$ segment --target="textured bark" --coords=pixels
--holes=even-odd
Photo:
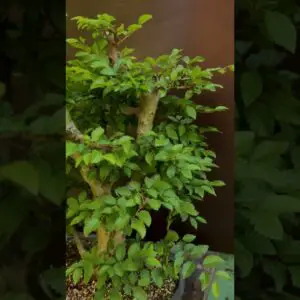
[[[140,137],[146,134],[150,131],[152,130],[155,117],[158,106],[159,101],[159,97],[158,93],[150,93],[152,94],[145,95],[141,97],[140,102],[140,107],[137,132],[137,137]]]

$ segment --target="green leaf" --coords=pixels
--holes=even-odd
[[[153,188],[163,191],[168,189],[171,188],[171,185],[165,181],[159,180],[158,180],[154,182],[153,187]]]
[[[91,65],[91,67],[96,69],[99,68],[104,68],[109,66],[109,60],[106,54],[102,53],[101,53],[97,55],[97,60],[92,62]],[[94,81],[93,83],[95,83]]]
[[[235,142],[236,152],[237,156],[247,156],[251,153],[252,155],[252,151],[254,144],[254,138],[255,136],[253,132],[249,131],[237,131],[235,135]]]
[[[275,214],[270,213],[266,212],[252,212],[251,217],[251,221],[257,231],[262,234],[269,238],[273,239],[280,240],[283,238],[283,233],[284,233],[282,225],[277,215]]]
[[[209,287],[210,282],[210,278],[209,273],[205,272],[201,272],[200,276],[199,274],[199,279],[201,284],[201,288],[203,292],[204,291]]]
[[[215,280],[212,284],[212,288],[210,289],[212,289],[212,293],[215,298],[219,298],[220,294],[220,289],[218,284]]]
[[[120,277],[123,277],[124,276],[124,272],[123,265],[120,263],[116,263],[113,267],[113,269],[116,275]]]
[[[91,163],[95,164],[99,163],[102,159],[102,153],[99,151],[95,150],[94,149],[91,153],[90,159]]]
[[[193,228],[197,230],[198,228],[198,223],[196,219],[194,218],[190,218],[189,221],[190,219],[190,223]]]
[[[99,141],[99,139],[103,136],[104,132],[104,129],[101,127],[99,127],[94,130],[93,131],[91,134],[92,141]]]
[[[102,68],[101,73],[102,75],[111,76],[115,75],[115,71],[114,69],[110,67],[107,67],[103,69]]]
[[[65,292],[65,284],[66,274],[64,271],[66,270],[63,268],[54,268],[56,267],[45,270],[41,275],[50,288],[54,291],[61,295],[63,295]]]
[[[148,195],[154,198],[157,198],[158,194],[157,190],[153,189],[147,189],[146,191]]]
[[[260,209],[264,210],[268,210],[268,211],[280,214],[285,213],[289,213],[300,212],[300,202],[299,198],[293,197],[288,195],[284,195],[270,194],[271,195],[266,195],[261,203]]]
[[[129,188],[126,186],[124,187],[120,187],[115,190],[116,193],[122,196],[128,197],[126,196],[131,196],[131,192]]]
[[[216,276],[220,277],[226,280],[230,280],[231,278],[230,274],[227,272],[222,270],[218,270],[217,272],[216,270]]]
[[[72,155],[73,153],[77,151],[78,147],[77,145],[71,142],[68,142],[67,140],[66,145],[66,157],[68,157]]]
[[[147,152],[146,157],[145,155],[145,159],[147,163],[147,164],[151,166],[154,161],[155,161],[154,158],[155,156],[153,152]]]
[[[254,72],[247,72],[242,75],[241,80],[241,92],[245,105],[248,106],[253,102],[261,95],[263,87],[263,84],[261,76],[258,73]]]
[[[178,140],[178,137],[176,132],[172,125],[171,124],[166,126],[166,131],[167,135],[170,139],[177,140]]]
[[[132,285],[136,285],[136,283],[138,279],[138,277],[136,273],[130,273],[128,277],[131,284]]]
[[[216,196],[216,195],[215,191],[213,187],[207,185],[203,185],[202,188],[203,190],[209,194],[212,194],[210,195]]]
[[[195,256],[196,259],[202,256],[208,252],[209,247],[206,245],[198,245],[194,246],[190,254],[193,256]]]
[[[67,199],[67,203],[68,207],[72,209],[73,210],[78,210],[79,208],[79,204],[77,199],[71,197]]]
[[[121,244],[117,246],[116,251],[116,257],[118,261],[122,261],[125,258],[126,254],[126,249],[125,244]]]
[[[186,178],[188,179],[192,179],[193,178],[193,174],[192,174],[191,170],[186,169],[182,169],[180,170],[182,175]]]
[[[23,187],[33,194],[36,195],[38,194],[39,184],[38,172],[34,166],[30,163],[26,161],[17,161],[10,164],[6,165],[0,167],[0,176],[17,184]]]
[[[279,12],[273,11],[267,11],[265,15],[265,22],[268,33],[273,42],[291,52],[295,54],[297,39],[297,32],[295,26],[289,18],[285,15]]]
[[[189,243],[193,242],[196,238],[196,236],[191,234],[186,234],[185,236],[184,234],[183,240],[184,242]]]
[[[82,276],[83,270],[80,268],[76,268],[78,269],[75,269],[72,275],[72,279],[74,284],[77,284],[80,280]]]
[[[185,255],[183,251],[178,251],[180,252],[176,252],[174,263],[174,267],[176,270],[176,272],[179,272],[185,260]]]
[[[84,234],[86,237],[92,232],[98,229],[100,225],[100,220],[97,218],[90,218],[85,221],[84,228]]]
[[[254,132],[259,136],[264,137],[270,136],[273,134],[275,123],[274,117],[267,105],[258,101],[257,101],[251,105],[246,111],[246,116],[249,123],[250,129]]]
[[[152,15],[148,14],[143,14],[145,15],[140,16],[138,20],[138,24],[142,25],[152,19]]]
[[[117,161],[116,156],[112,153],[107,153],[109,154],[105,154],[103,157],[104,159],[113,165],[116,165]]]
[[[170,230],[169,230],[166,235],[164,239],[165,239],[166,242],[177,242],[179,240],[179,236],[176,231]]]
[[[206,267],[210,268],[214,268],[220,264],[225,262],[224,261],[220,256],[214,255],[209,255],[207,256],[206,256],[203,262],[203,265]]]
[[[152,267],[161,267],[161,263],[160,262],[157,258],[153,257],[148,257],[147,259],[146,257],[146,262],[147,266]]]
[[[151,275],[154,282],[160,289],[163,285],[164,280],[163,275],[161,271],[162,270],[156,269],[155,269],[151,271]]]
[[[159,210],[161,206],[161,201],[153,199],[149,199],[147,203],[153,210]]]
[[[182,275],[183,279],[185,279],[191,276],[196,269],[196,264],[190,261],[189,261],[185,263],[184,262],[182,269]]]
[[[139,267],[137,263],[130,259],[128,259],[124,261],[123,264],[123,269],[128,271],[130,272],[134,272],[138,271]]]
[[[127,29],[128,33],[131,34],[142,28],[143,27],[139,24],[131,24],[133,25],[129,25]]]
[[[146,234],[146,228],[144,224],[141,220],[134,219],[131,224],[131,228],[136,230],[139,234],[142,237],[140,238],[144,238]]]
[[[171,80],[174,81],[176,80],[178,76],[178,72],[175,70],[173,70],[170,75]]]
[[[121,295],[116,289],[112,289],[109,294],[109,299],[112,300],[122,300],[122,296]]]
[[[276,164],[281,155],[288,149],[289,143],[284,141],[263,141],[255,147],[253,155],[251,158],[251,161],[256,162],[262,162],[270,164],[275,160],[275,164]]]
[[[101,197],[101,202],[102,200],[105,204],[113,206],[114,205],[116,205],[117,201],[112,195],[105,195]]]
[[[276,288],[277,292],[282,292],[283,288],[287,281],[287,268],[280,262],[276,260],[272,260],[268,259],[264,258],[266,259],[263,259],[263,266],[264,272],[270,276],[274,281]]]
[[[243,236],[242,240],[247,249],[254,253],[270,255],[274,255],[276,254],[276,250],[272,242],[265,236],[253,230],[253,231],[248,233]]]
[[[189,215],[196,216],[198,215],[198,213],[195,208],[193,204],[188,202],[183,202],[181,205],[182,212]]]
[[[253,255],[237,240],[235,242],[235,261],[238,268],[239,268],[240,274],[241,277],[244,278],[250,273],[253,267],[254,263]]]
[[[132,287],[133,293],[133,297],[134,295],[135,300],[147,300],[148,298],[147,293],[140,287]]]
[[[139,254],[140,250],[141,250],[140,245],[139,243],[134,243],[131,245],[130,246],[128,250],[128,257],[134,257]]]
[[[300,146],[298,146],[294,147],[291,151],[291,158],[294,168],[300,170]]]
[[[87,284],[90,280],[93,274],[94,268],[93,269],[93,264],[89,261],[84,260],[83,263],[84,279],[84,283]]]
[[[138,217],[145,225],[149,227],[150,226],[152,221],[151,216],[149,212],[145,210],[141,211],[140,211],[137,216],[138,216]]]
[[[114,225],[115,230],[120,230],[124,228],[126,226],[127,226],[130,220],[130,216],[126,215],[128,216],[119,216],[119,217],[116,221]]]
[[[196,119],[197,115],[197,113],[194,107],[190,106],[186,106],[185,111],[187,115],[188,116],[192,118],[192,119]]]
[[[140,278],[138,282],[138,285],[142,287],[144,287],[149,286],[151,282],[150,273],[148,270],[142,270],[141,275],[140,273]]]
[[[100,288],[102,289],[98,289],[95,294],[95,300],[101,300],[105,299],[106,289],[107,288]]]
[[[298,266],[291,266],[290,268],[289,266],[289,271],[291,275],[292,279],[293,286],[299,288],[300,288],[300,267]]]

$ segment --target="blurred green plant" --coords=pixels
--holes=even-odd
[[[52,284],[43,279],[43,273],[51,266],[57,270],[57,278],[66,272],[56,267],[64,267],[64,209],[62,204],[65,198],[65,173],[64,142],[65,124],[64,107],[65,99],[64,94],[65,80],[64,75],[65,43],[65,28],[64,4],[58,1],[20,2],[10,3],[2,1],[0,7],[1,38],[0,61],[0,177],[0,249],[1,263],[0,270],[1,276],[0,299],[50,299],[44,287]],[[50,294],[51,299],[64,299],[64,288]]]
[[[299,297],[300,277],[300,251],[299,220],[300,204],[299,181],[300,177],[299,166],[299,141],[300,107],[298,86],[299,78],[295,53],[298,46],[297,33],[299,29],[300,11],[299,4],[295,1],[258,1],[254,2],[239,0],[236,4],[236,71],[238,80],[236,98],[236,151],[237,155],[236,174],[236,251],[235,255],[237,267],[236,278],[236,294],[238,299],[295,299]]]

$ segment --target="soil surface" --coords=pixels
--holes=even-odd
[[[67,287],[67,291],[66,300],[93,300],[95,292],[96,286],[96,281],[91,281],[88,285],[81,282],[75,285],[70,278],[67,278],[66,283]],[[171,280],[167,280],[162,288],[159,288],[154,285],[152,285],[147,289],[149,297],[148,300],[171,300],[176,288],[176,283]],[[68,266],[79,259],[76,247],[72,241],[68,239],[67,244],[67,253],[66,262]],[[123,300],[132,300],[132,297],[127,297],[129,296],[124,295]],[[86,244],[91,244],[91,242],[87,241]]]

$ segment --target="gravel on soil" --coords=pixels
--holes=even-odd
[[[81,282],[75,285],[69,277],[66,280],[67,291],[66,300],[93,300],[96,288],[96,284],[97,284],[95,280],[91,281],[88,285]],[[147,290],[148,294],[148,300],[170,300],[174,294],[176,287],[176,283],[172,280],[166,280],[162,288],[158,288],[158,287],[154,285],[150,285]],[[75,261],[79,259],[76,247],[72,241],[68,239],[67,246],[66,263],[68,267],[71,264]],[[127,297],[129,296],[124,295],[122,300],[132,300],[132,297]],[[88,244],[92,243],[89,240],[87,243]]]

